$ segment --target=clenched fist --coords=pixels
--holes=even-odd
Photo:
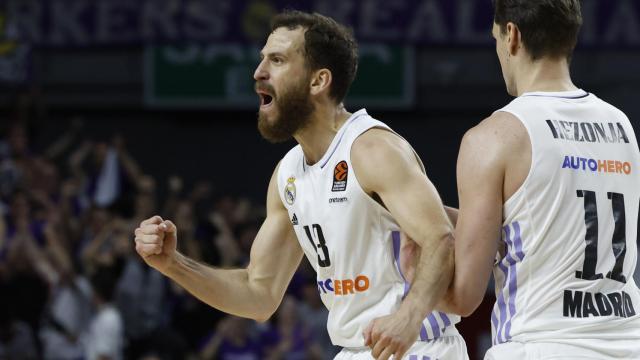
[[[164,273],[177,253],[176,249],[177,239],[176,235],[177,231],[176,227],[170,220],[164,220],[159,216],[154,216],[146,220],[142,221],[139,227],[135,229],[135,236],[136,250],[148,265],[163,273]]]

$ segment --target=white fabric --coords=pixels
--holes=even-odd
[[[119,313],[113,306],[107,305],[98,312],[91,323],[88,335],[86,339],[86,356],[87,360],[95,360],[100,358],[101,356],[108,357],[112,360],[119,360],[123,358],[123,324]]]
[[[359,184],[351,162],[350,154],[352,145],[356,138],[369,129],[376,127],[390,130],[386,125],[372,118],[363,109],[353,114],[345,123],[336,135],[323,158],[312,166],[306,164],[302,150],[299,145],[292,149],[281,161],[277,175],[279,191],[283,204],[287,209],[299,242],[312,266],[317,272],[318,289],[323,302],[329,311],[327,328],[333,344],[345,347],[361,347],[365,344],[362,333],[371,320],[391,313],[397,310],[408,287],[397,265],[394,243],[399,242],[400,228],[389,212],[363,191]],[[421,329],[421,340],[433,339],[442,335],[444,329],[449,328],[459,321],[459,316],[437,312],[429,315]]]
[[[50,307],[51,317],[64,328],[66,332],[76,337],[75,339],[71,339],[65,334],[58,329],[50,326],[43,327],[40,332],[40,336],[43,346],[44,359],[76,359],[82,357],[84,352],[83,344],[76,338],[86,331],[91,317],[91,302],[92,290],[86,278],[82,277],[78,277],[74,279],[74,286],[68,286],[58,287],[53,294]]]
[[[116,150],[110,148],[107,152],[102,168],[98,176],[94,198],[95,204],[101,207],[106,207],[112,204],[116,199],[120,192],[120,171],[117,152]]]
[[[412,346],[402,358],[404,360],[468,360],[466,345],[464,339],[458,334],[449,336],[449,335],[427,342],[418,341]],[[370,360],[374,359],[371,353],[371,349],[366,348],[358,350],[345,349],[338,354],[334,360]],[[390,358],[395,360],[395,357]]]
[[[547,341],[561,340],[581,346],[595,339],[606,339],[608,348],[625,346],[630,341],[640,342],[640,293],[633,278],[636,266],[638,210],[640,199],[640,151],[631,124],[622,112],[591,94],[579,91],[557,93],[527,93],[500,110],[513,114],[527,129],[532,145],[532,165],[524,184],[504,205],[503,247],[494,267],[497,301],[492,315],[493,343]],[[616,236],[627,247],[621,273],[626,279],[626,283],[606,277],[617,262],[613,254],[622,248],[612,242]],[[602,274],[600,279],[582,279],[587,275],[579,275],[586,267],[585,249],[588,241],[595,246],[594,238],[598,238],[594,253],[595,273]],[[629,297],[633,310],[625,302],[616,315],[611,297]],[[614,206],[614,193],[623,194],[625,221],[621,221],[620,206]],[[614,236],[615,216],[625,229]],[[592,235],[587,234],[587,222],[590,226]],[[504,358],[521,358],[513,355]]]
[[[628,341],[622,341],[613,346],[609,346],[608,341],[590,339],[592,340],[570,344],[566,344],[555,342],[543,342],[527,343],[509,342],[492,347],[487,353],[484,358],[486,360],[511,360],[515,359],[520,360],[635,360],[639,359],[640,345],[634,340]]]

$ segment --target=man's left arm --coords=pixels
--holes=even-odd
[[[421,249],[413,281],[409,292],[396,313],[373,320],[365,331],[365,343],[372,348],[372,354],[376,359],[401,358],[418,337],[422,321],[429,314],[444,295],[452,278],[454,262],[453,253],[453,229],[437,191],[422,170],[413,151],[408,143],[393,133],[380,129],[372,129],[363,134],[354,142],[351,155],[352,163],[359,182],[368,194],[379,197],[382,203],[390,212],[401,228]]]
[[[478,307],[484,298],[500,243],[503,218],[503,201],[519,188],[527,175],[530,164],[531,150],[527,132],[523,125],[509,113],[497,112],[466,133],[462,140],[457,163],[457,175],[458,193],[460,208],[455,229],[455,267],[454,278],[443,300],[438,306],[438,310],[468,316]]]

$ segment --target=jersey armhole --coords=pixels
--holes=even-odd
[[[506,208],[525,191],[526,186],[530,181],[531,176],[532,178],[533,169],[536,162],[536,146],[533,140],[532,131],[527,124],[518,113],[512,110],[503,108],[495,112],[504,112],[513,115],[522,125],[525,129],[527,133],[531,147],[531,161],[528,173],[527,174],[522,183],[514,193],[507,199],[503,199],[503,208]]]

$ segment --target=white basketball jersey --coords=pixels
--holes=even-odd
[[[640,292],[633,278],[637,257],[638,213],[640,205],[640,154],[633,128],[624,113],[583,90],[555,93],[526,93],[499,111],[509,112],[519,119],[527,129],[532,145],[532,161],[529,174],[520,189],[504,203],[502,238],[504,249],[494,267],[497,300],[491,317],[494,344],[509,342],[553,341],[570,343],[583,340],[582,346],[589,346],[589,339],[614,340],[640,340]],[[640,358],[640,354],[634,354],[633,358]]]
[[[384,124],[372,118],[362,109],[351,116],[339,130],[322,159],[312,166],[307,165],[301,147],[296,145],[281,161],[277,175],[279,191],[284,205],[287,209],[299,242],[306,256],[316,271],[318,287],[322,300],[329,311],[327,329],[334,345],[351,348],[364,346],[363,332],[373,319],[396,312],[409,287],[399,267],[400,227],[387,210],[365,193],[359,184],[351,162],[350,154],[352,145],[358,136],[372,128],[390,129]],[[420,339],[424,341],[440,337],[445,331],[458,333],[453,325],[459,321],[459,317],[435,311],[426,318],[421,329]]]

